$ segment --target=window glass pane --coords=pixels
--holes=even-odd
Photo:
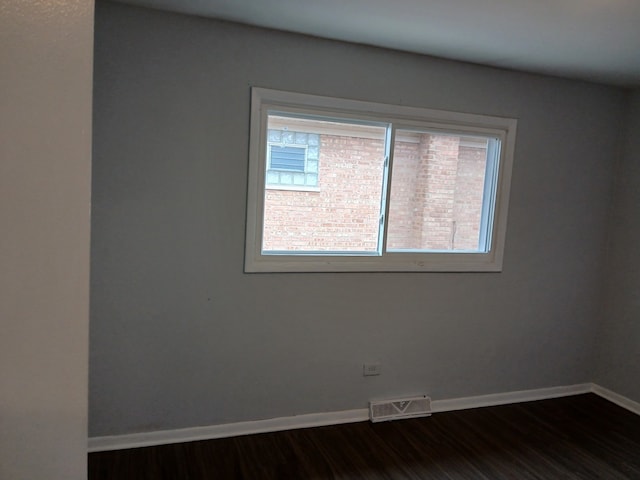
[[[333,252],[351,254],[377,254],[379,246],[380,220],[385,151],[386,126],[348,120],[271,113],[268,117],[267,134],[267,154],[271,158],[267,163],[264,208],[262,253],[307,254]],[[301,150],[305,155],[303,168],[300,154]]]
[[[491,206],[493,202],[484,202],[485,184],[489,185],[487,195],[494,196],[494,182],[485,176],[488,170],[490,177],[495,169],[495,148],[487,148],[496,141],[477,137],[420,131],[397,130],[394,145],[387,240],[387,251],[411,250],[418,251],[486,251],[489,244],[490,233],[482,230],[490,228]]]

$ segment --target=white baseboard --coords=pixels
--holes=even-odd
[[[605,399],[638,415],[640,415],[640,403],[639,403],[596,384],[591,384],[591,392],[600,396]]]
[[[273,432],[293,429],[358,422],[368,420],[368,408],[343,411],[309,414],[294,416],[207,426],[119,435],[96,437],[90,437],[88,443],[88,451],[92,452],[136,448],[141,447],[230,437],[251,434]]]
[[[433,413],[484,407],[494,406],[547,399],[576,395],[591,392],[591,384],[577,384],[577,385],[554,387],[530,390],[508,392],[477,396],[443,400],[432,400],[432,409]]]
[[[311,414],[217,425],[110,436],[94,437],[88,439],[88,452],[106,451],[220,438],[320,426],[366,421],[369,417],[368,408],[343,411]],[[592,384],[579,384],[577,385],[547,388],[441,400],[432,400],[432,409],[434,413],[547,399],[580,394],[593,391],[607,398],[604,394],[596,392]]]

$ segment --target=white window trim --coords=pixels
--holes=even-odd
[[[444,111],[414,107],[400,106],[280,91],[253,87],[252,92],[250,136],[245,259],[245,272],[359,272],[366,271],[389,272],[393,271],[420,272],[498,272],[502,270],[509,198],[517,121],[510,118]],[[347,252],[327,255],[310,255],[262,254],[262,237],[265,185],[267,137],[267,117],[270,110],[307,114],[311,111],[321,115],[393,124],[397,129],[425,128],[455,133],[494,136],[501,141],[498,176],[490,251],[485,253],[435,252],[385,252],[381,255],[351,255]]]

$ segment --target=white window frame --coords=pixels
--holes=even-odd
[[[245,272],[384,272],[395,271],[418,272],[498,272],[502,270],[509,197],[517,121],[511,118],[454,112],[342,99],[281,91],[252,87],[245,259]],[[415,251],[405,252],[387,252],[383,244],[381,254],[365,255],[346,252],[322,254],[275,254],[262,252],[262,237],[267,159],[267,119],[270,111],[306,115],[316,115],[391,124],[393,129],[424,129],[497,138],[500,142],[495,200],[493,211],[490,245],[488,252]],[[392,179],[393,157],[390,153],[389,162],[390,172],[384,186],[385,190]],[[388,217],[389,202],[386,202],[385,220]],[[392,153],[393,135],[388,144]]]

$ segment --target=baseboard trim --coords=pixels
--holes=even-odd
[[[212,439],[268,432],[358,422],[368,420],[368,408],[343,411],[309,414],[295,416],[180,429],[147,432],[112,436],[90,437],[88,441],[88,451],[93,452],[115,450]],[[494,394],[432,401],[432,409],[434,413],[515,403],[547,399],[580,394],[595,391],[593,384],[580,384],[574,385]],[[602,391],[606,390],[598,387]]]
[[[634,401],[626,397],[616,393],[608,389],[596,384],[591,384],[591,392],[592,392],[609,401],[638,415],[640,415],[640,403]]]
[[[461,398],[442,400],[436,400],[432,401],[432,410],[434,413],[467,409],[494,406],[563,397],[587,393],[591,391],[591,385],[587,383],[568,386],[563,386],[520,391],[516,391]]]
[[[92,452],[125,449],[202,440],[207,440],[252,434],[273,432],[285,430],[358,422],[368,420],[368,408],[343,411],[309,414],[252,421],[188,428],[99,437],[90,437],[88,443],[88,451]]]

